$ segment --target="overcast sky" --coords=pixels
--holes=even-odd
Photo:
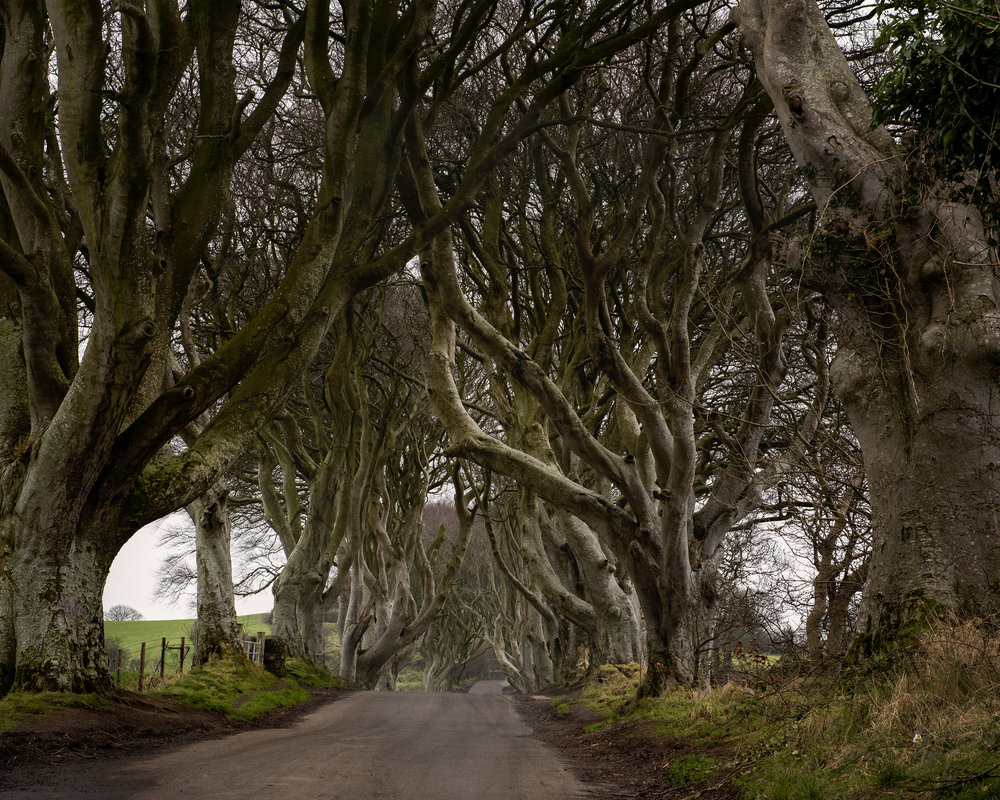
[[[166,523],[161,520],[142,529],[125,545],[113,563],[103,596],[105,609],[120,604],[131,606],[140,612],[145,619],[188,619],[195,617],[194,589],[178,603],[168,603],[155,600],[154,595],[159,567],[170,551],[160,545],[160,526]],[[245,598],[237,598],[236,605],[238,615],[250,614],[271,611],[273,604],[273,595],[269,589],[256,595]]]

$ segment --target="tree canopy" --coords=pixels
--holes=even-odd
[[[816,573],[805,634],[811,654],[844,653],[852,616],[872,649],[929,614],[986,615],[998,609],[1000,449],[994,394],[1000,365],[1000,299],[993,222],[997,67],[989,57],[996,10],[975,1],[883,8],[891,67],[865,53],[852,54],[881,78],[877,111],[826,19],[851,30],[855,8],[798,0],[555,3],[153,0],[120,2],[12,0],[0,14],[0,323],[0,688],[104,688],[101,590],[114,556],[141,525],[186,507],[198,532],[199,644],[205,657],[236,639],[229,552],[234,515],[273,535],[274,626],[298,654],[321,657],[324,619],[336,608],[343,641],[341,672],[365,685],[390,684],[402,657],[435,643],[457,657],[486,642],[523,687],[557,678],[593,660],[645,660],[644,693],[709,680],[748,554],[776,523],[793,528]],[[960,171],[916,155],[896,123],[922,130]],[[437,530],[423,518],[428,496],[445,490],[454,514]]]

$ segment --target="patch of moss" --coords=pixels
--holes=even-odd
[[[110,706],[106,698],[97,693],[79,694],[56,692],[10,692],[0,700],[0,733],[12,730],[21,721],[30,716],[43,716],[62,708],[88,708],[99,710]]]
[[[673,760],[668,768],[671,778],[677,786],[686,786],[706,781],[714,775],[719,762],[717,758],[711,756],[699,754],[684,754]]]
[[[343,684],[340,678],[321,666],[297,657],[289,657],[286,662],[286,669],[287,675],[303,685],[318,688],[342,688]]]
[[[895,670],[904,667],[909,652],[922,636],[949,616],[949,611],[939,603],[924,596],[922,590],[915,590],[897,605],[886,604],[883,608],[881,625],[877,631],[871,631],[870,619],[867,630],[856,636],[844,661],[845,670],[868,673],[875,671]]]
[[[280,679],[257,666],[235,657],[224,657],[210,661],[202,668],[177,677],[166,685],[153,693],[199,709],[222,714],[235,721],[248,721],[281,707],[306,700],[309,696],[305,686],[338,687],[339,680],[320,668],[300,659],[290,658],[287,663],[288,674],[284,679]]]
[[[241,698],[242,701],[238,707],[227,712],[227,717],[240,721],[249,721],[261,716],[278,708],[290,706],[309,699],[309,694],[307,690],[299,686],[290,680],[284,688],[263,692],[257,692],[248,697]]]

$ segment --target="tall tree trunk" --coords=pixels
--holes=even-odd
[[[835,579],[828,565],[822,564],[813,580],[812,602],[805,621],[806,643],[806,649],[809,659],[818,664],[823,661],[824,654],[821,625],[827,614],[828,606],[828,590],[831,580]]]
[[[869,566],[865,561],[849,574],[841,578],[829,599],[828,628],[826,651],[828,656],[843,657],[848,651],[850,644],[849,635],[851,631],[849,613],[852,600],[862,590]]]
[[[303,564],[295,564],[290,560],[283,569],[273,588],[275,601],[272,617],[272,630],[274,635],[282,638],[289,644],[290,651],[321,665],[324,659],[322,624],[324,615],[323,592],[325,579],[321,565],[309,565],[308,570]]]
[[[370,613],[362,610],[363,595],[361,559],[364,555],[358,552],[351,567],[352,579],[346,614],[343,614],[343,624],[341,640],[341,657],[339,673],[346,686],[353,686],[356,678],[357,652],[363,637],[371,621]]]
[[[682,587],[671,589],[663,587],[662,593],[671,608],[655,617],[646,616],[647,624],[646,636],[647,666],[639,685],[638,697],[658,696],[670,689],[680,686],[695,686],[699,680],[699,631],[703,630],[709,615],[692,584],[686,590]]]
[[[976,208],[950,199],[951,187],[923,178],[917,165],[907,164],[885,129],[870,127],[871,107],[814,0],[743,0],[735,15],[789,143],[821,211],[817,232],[803,249],[803,279],[822,291],[839,315],[838,352],[832,374],[861,444],[871,495],[875,544],[862,609],[863,644],[875,646],[931,614],[991,614],[1000,609],[1000,469],[997,378],[1000,374],[1000,266]]]
[[[240,631],[236,613],[230,545],[231,541],[231,524],[227,508],[228,492],[224,480],[220,480],[206,493],[188,505],[187,509],[196,526],[197,595],[197,617],[194,633],[194,665],[200,665],[229,649],[240,647]]]
[[[59,529],[30,536],[25,530],[4,532],[8,546],[0,561],[0,690],[14,689],[86,692],[110,689],[110,676],[104,660],[103,588],[114,554],[101,544],[101,537],[78,532],[69,534]]]
[[[862,632],[874,638],[892,634],[909,621],[940,612],[990,616],[1000,611],[1000,469],[1000,432],[997,427],[1000,400],[993,358],[982,352],[991,335],[985,325],[977,326],[965,308],[950,331],[931,332],[937,337],[924,352],[916,351],[909,367],[899,363],[888,373],[898,381],[895,387],[885,386],[885,375],[863,366],[841,383],[865,457],[876,538],[862,608]],[[984,305],[999,295],[991,292],[969,300]],[[946,297],[939,296],[943,314],[948,314]],[[982,327],[978,338],[971,327]],[[854,354],[847,352],[841,358],[846,361]],[[946,343],[948,335],[959,341]]]
[[[593,651],[591,660],[597,663],[628,663],[636,660],[639,652],[638,625],[633,616],[631,603],[618,580],[616,567],[603,551],[595,534],[583,522],[561,510],[557,510],[555,514],[579,567],[587,598],[593,607],[596,626],[591,636]]]

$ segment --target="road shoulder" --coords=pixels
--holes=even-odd
[[[691,745],[682,739],[659,735],[650,724],[642,721],[627,721],[608,724],[588,732],[585,728],[600,721],[600,714],[584,705],[574,703],[581,693],[581,688],[555,689],[535,695],[516,696],[518,710],[539,738],[557,749],[582,781],[607,800],[624,800],[628,798],[647,800],[679,800],[696,796],[701,800],[738,800],[742,796],[728,781],[719,786],[675,786],[668,769],[675,759],[693,753]]]

